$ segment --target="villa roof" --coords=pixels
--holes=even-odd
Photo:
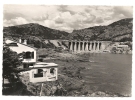
[[[18,41],[14,40],[10,38],[5,38],[8,40],[10,40],[16,43],[18,43],[22,45],[24,45],[31,48],[36,49],[38,49],[36,47],[26,44],[21,43]]]
[[[53,67],[57,67],[59,65],[55,63],[49,63],[43,62],[39,62],[37,63],[33,66],[30,67],[33,68],[44,68]]]

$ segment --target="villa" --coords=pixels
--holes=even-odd
[[[25,40],[19,39],[19,41],[16,41],[11,39],[5,38],[4,41],[5,44],[3,45],[9,47],[11,50],[17,52],[17,54],[23,53],[22,61],[23,65],[23,68],[29,68],[29,66],[33,66],[36,62],[36,48],[31,46],[27,44],[27,40],[23,39]]]

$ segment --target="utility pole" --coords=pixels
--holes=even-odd
[[[41,85],[40,97],[42,95],[42,91],[43,83]]]

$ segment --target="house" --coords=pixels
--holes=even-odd
[[[11,40],[13,39],[4,38],[4,46],[8,46],[11,50],[17,52],[17,54],[23,53],[22,61],[23,65],[23,68],[28,68],[29,66],[33,66],[36,62],[36,48],[31,46],[27,44],[27,40],[24,39],[24,40],[20,38],[19,41]]]
[[[118,51],[119,49],[122,50],[120,49],[127,50],[128,50],[129,46],[127,45],[118,45],[117,47]]]
[[[119,45],[116,47],[121,48],[127,48],[129,46],[127,45]]]
[[[29,78],[30,82],[34,83],[38,82],[53,81],[57,80],[58,78],[58,65],[54,63],[47,63],[43,62],[39,62],[37,63],[33,66],[30,66],[31,70],[29,72]]]

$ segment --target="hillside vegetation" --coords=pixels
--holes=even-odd
[[[127,19],[123,19],[115,22],[107,26],[98,26],[82,29],[78,30],[74,30],[71,35],[70,33],[69,35],[69,39],[84,40],[96,40],[111,41],[122,41],[120,42],[128,41],[132,41],[132,33],[133,19],[131,18],[125,18]]]
[[[14,40],[18,40],[20,37],[28,40],[28,44],[33,44],[35,47],[40,48],[40,47],[44,48],[51,47],[55,47],[55,44],[51,43],[52,42],[46,43],[45,40],[55,40],[60,39],[64,39],[84,40],[94,40],[111,41],[118,41],[122,42],[127,41],[132,41],[132,34],[133,18],[127,18],[115,22],[107,26],[96,26],[83,29],[77,30],[73,30],[73,32],[72,33],[68,33],[66,32],[53,29],[47,27],[34,23],[20,25],[7,27],[4,27],[3,31],[4,35],[4,37],[8,37],[14,39]]]
[[[46,47],[50,47],[54,45],[50,44],[47,44],[43,41],[46,40],[52,39],[50,40],[57,39],[65,39],[68,35],[69,33],[62,31],[57,30],[46,27],[35,23],[31,23],[29,24],[18,25],[16,26],[4,27],[3,32],[4,33],[4,37],[7,37],[11,38],[15,40],[17,40],[21,37],[22,39],[26,39],[28,40],[28,44],[34,44],[34,46],[38,48],[42,46],[43,48]]]
[[[51,29],[47,27],[34,23],[30,23],[30,24],[17,25],[17,26],[4,27],[3,32],[4,30],[4,35],[20,36],[24,36],[23,37],[28,35],[33,36],[34,36],[44,39],[59,39],[63,38],[69,34],[66,32],[53,29]]]

